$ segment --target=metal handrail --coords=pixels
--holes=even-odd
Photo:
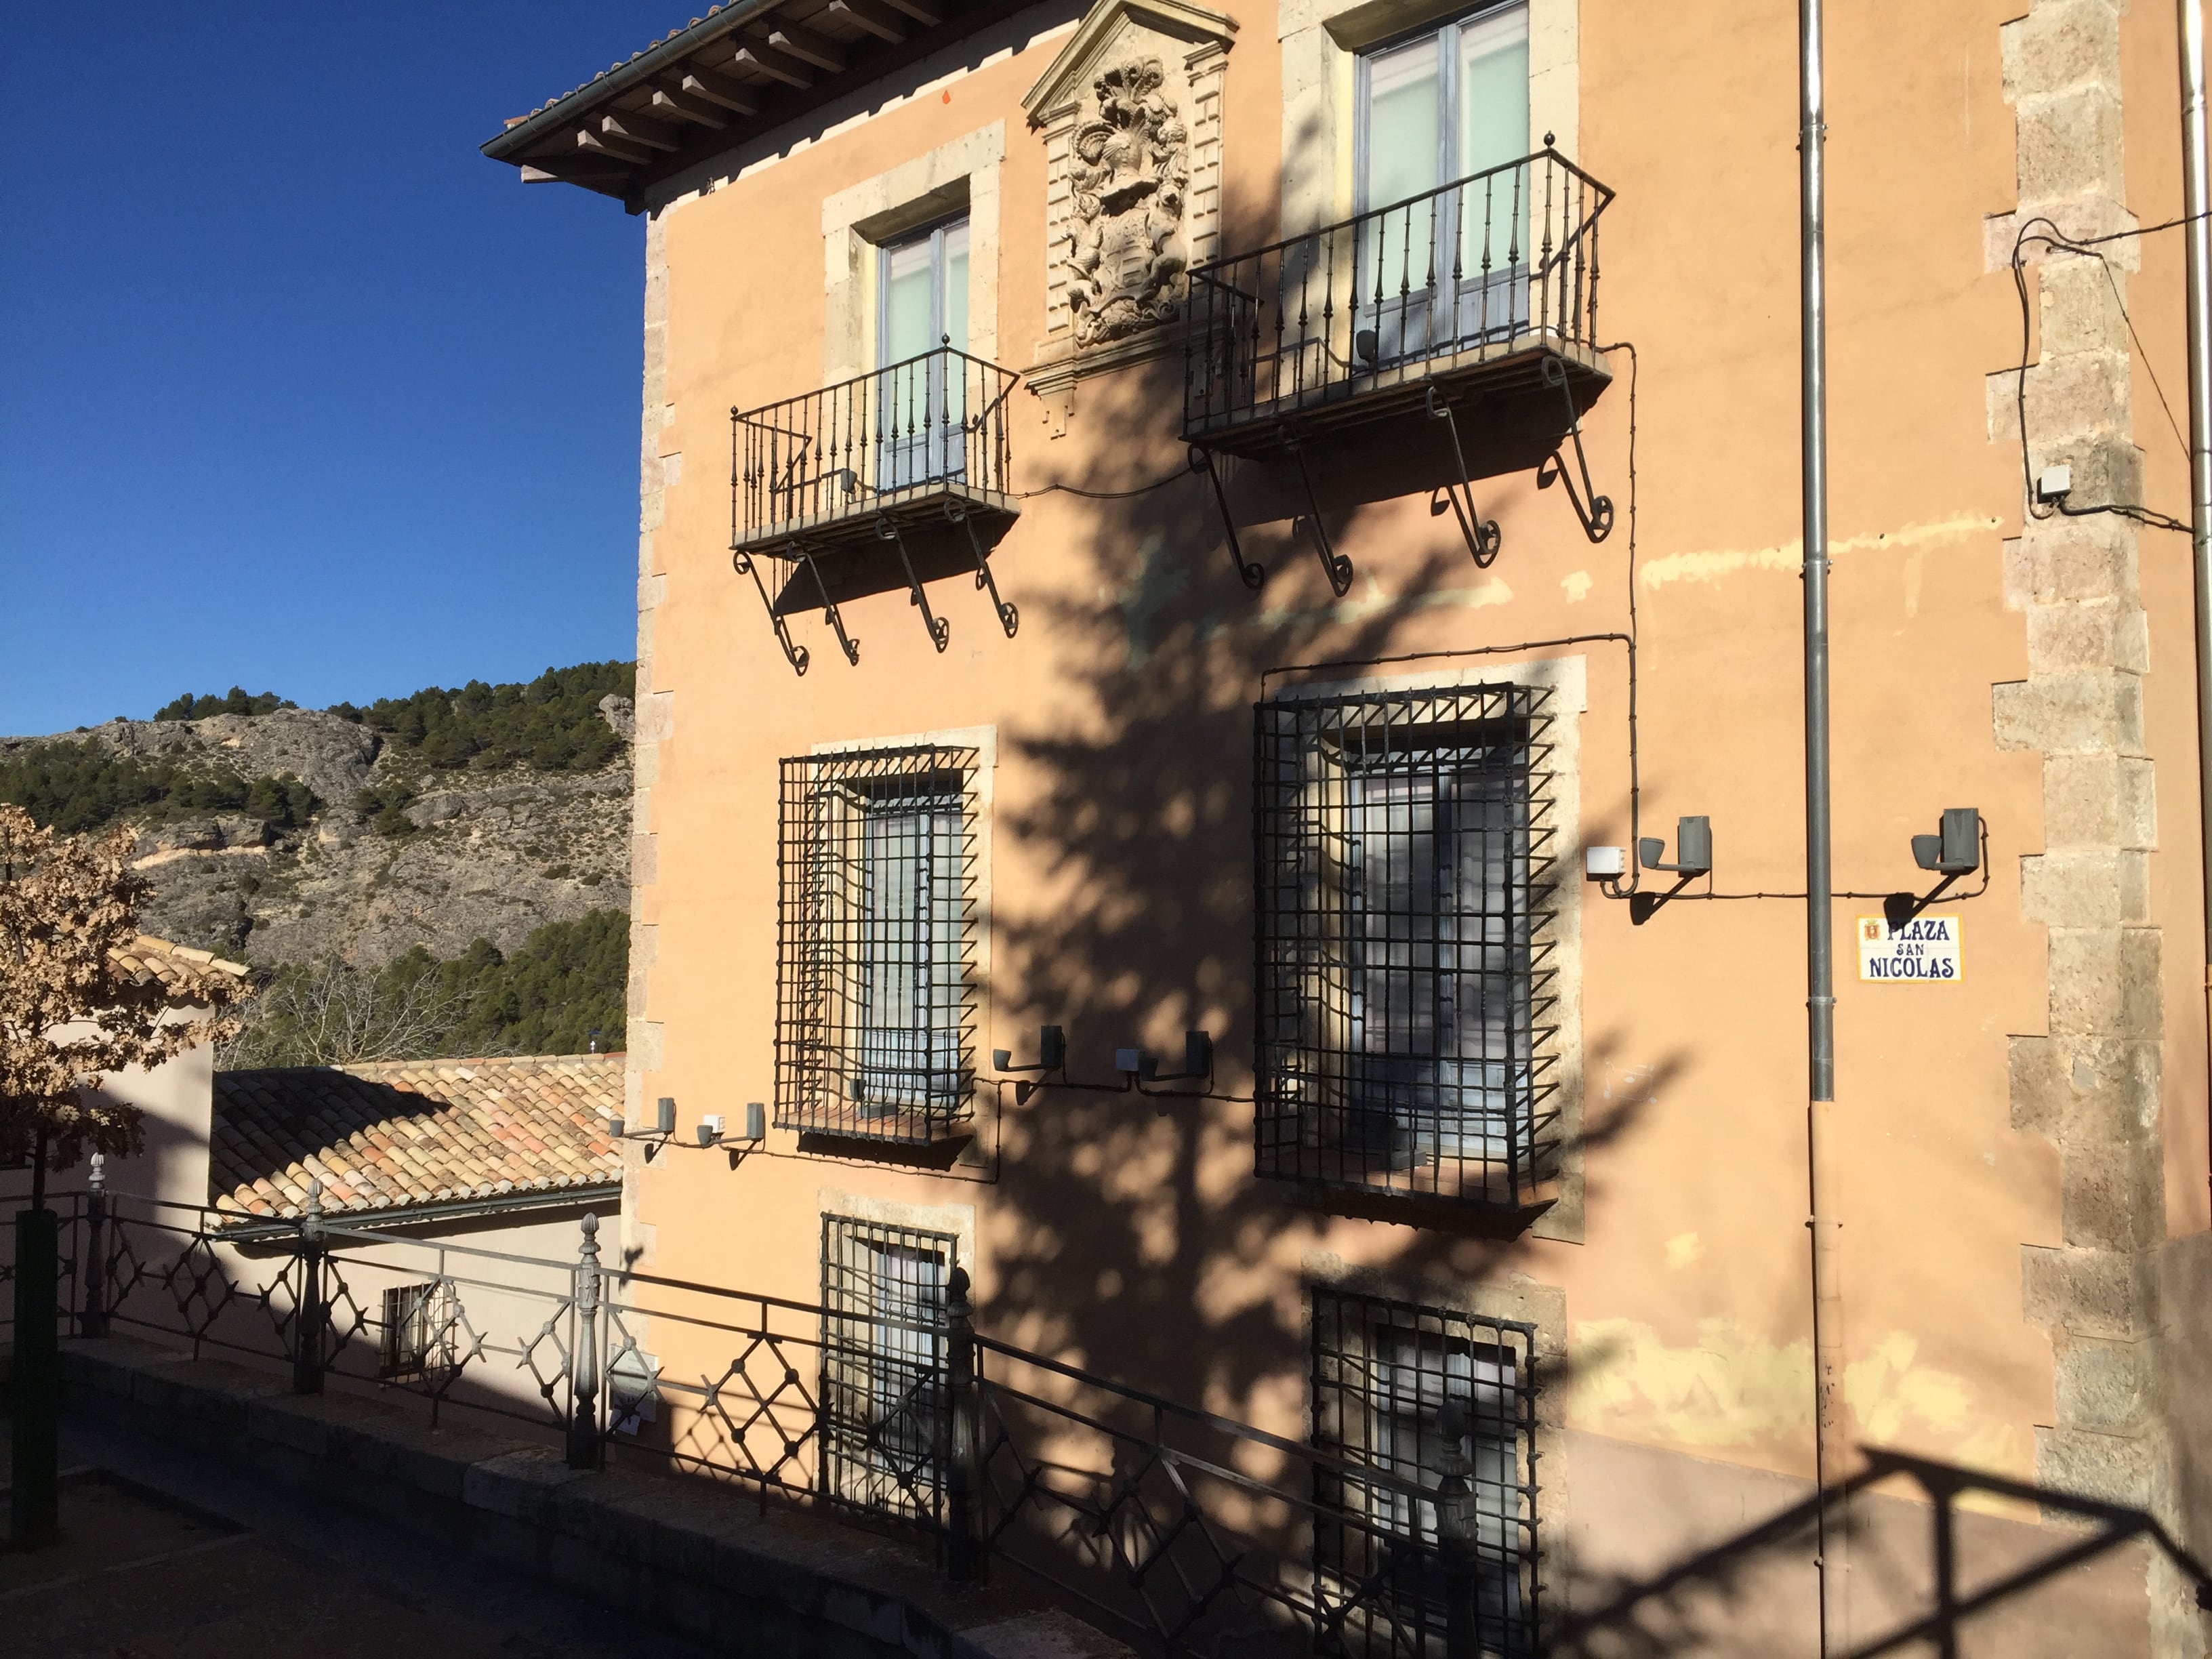
[[[746,409],[732,408],[732,527],[738,542],[766,532],[803,530],[841,519],[874,513],[884,500],[954,487],[986,494],[1006,494],[1010,456],[1005,405],[1020,376],[948,343],[805,393]]]
[[[948,1573],[969,1577],[993,1552],[1169,1653],[1201,1652],[1233,1605],[1309,1622],[1324,1650],[1339,1645],[1346,1619],[1402,1620],[1416,1635],[1434,1625],[1436,1596],[1468,1598],[1477,1547],[1464,1540],[1449,1469],[1439,1485],[1287,1437],[975,1333],[963,1272],[951,1273],[943,1321],[915,1320],[599,1265],[592,1217],[574,1261],[331,1225],[315,1195],[287,1229],[260,1223],[243,1236],[232,1212],[170,1201],[94,1194],[55,1198],[94,1272],[73,1274],[62,1313],[86,1335],[127,1327],[290,1367],[295,1391],[321,1392],[326,1379],[397,1390],[425,1401],[434,1425],[446,1412],[474,1412],[567,1438],[570,1463],[588,1468],[617,1433],[676,1467],[936,1539]],[[653,1325],[698,1332],[690,1355],[712,1362],[691,1381],[636,1364]],[[1112,1516],[1128,1596],[1099,1579],[1097,1549],[1079,1541]],[[1304,1486],[1241,1470],[1223,1447],[1253,1446],[1281,1456]],[[1364,1539],[1356,1571],[1304,1553],[1327,1529]],[[1054,1401],[1015,1380],[1024,1366],[1108,1401]],[[931,1338],[885,1370],[878,1329]],[[1366,1492],[1364,1504],[1332,1506],[1314,1480],[1324,1474]],[[872,1380],[857,1409],[836,1377],[849,1364]],[[1201,1539],[1211,1565],[1194,1577],[1180,1553]],[[646,1401],[676,1408],[649,1431],[636,1422]],[[1009,1460],[1026,1474],[1011,1493],[994,1477]],[[1407,1572],[1427,1589],[1394,1612]],[[1168,1443],[1177,1426],[1221,1443]],[[1133,1407],[1146,1426],[1116,1425],[1115,1407]],[[1256,1511],[1224,1514],[1224,1487]],[[417,1346],[394,1359],[395,1330]]]

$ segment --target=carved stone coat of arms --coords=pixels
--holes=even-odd
[[[1166,76],[1157,58],[1133,58],[1109,67],[1092,82],[1097,110],[1077,128],[1070,169],[1074,216],[1066,254],[1067,301],[1077,344],[1085,346],[1121,339],[1176,317],[1187,259],[1181,234],[1189,177],[1188,135],[1176,107],[1160,94]]]

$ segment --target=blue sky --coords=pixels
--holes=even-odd
[[[0,161],[0,734],[47,732],[153,710],[182,690],[272,690],[309,706],[409,691],[424,684],[528,678],[549,665],[632,655],[642,223],[613,201],[562,185],[526,185],[477,146],[516,115],[644,46],[702,7],[501,0],[352,7],[118,4],[17,8],[0,75],[10,117]]]

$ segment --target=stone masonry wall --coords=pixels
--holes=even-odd
[[[651,975],[657,954],[658,926],[649,920],[648,893],[657,881],[657,838],[652,826],[651,799],[659,769],[659,744],[670,733],[673,695],[658,677],[654,647],[655,617],[666,588],[665,562],[656,552],[656,534],[663,523],[665,489],[680,476],[681,456],[662,454],[662,437],[674,414],[666,390],[669,283],[665,225],[658,212],[647,216],[643,328],[635,714],[633,769],[630,930],[626,1115],[633,1122],[642,1120],[643,1077],[663,1064],[663,1024],[647,1018]],[[625,1228],[625,1243],[648,1248],[647,1230],[631,1220]],[[624,1213],[635,1217],[637,1194],[625,1192]]]
[[[2049,1333],[2055,1355],[2056,1422],[2037,1436],[2040,1482],[2146,1510],[2176,1526],[2175,1454],[2161,1396],[2155,1266],[2166,1235],[2160,1118],[2163,1018],[2159,978],[2162,939],[2148,912],[2148,860],[2154,843],[2154,765],[2144,747],[2142,677],[2148,666],[2136,526],[2117,515],[2068,516],[2039,507],[2005,550],[2007,600],[2027,619],[2028,678],[1993,689],[1997,745],[2043,755],[2045,849],[2021,860],[2023,915],[2048,929],[2048,1030],[2011,1040],[2010,1089],[2014,1126],[2047,1136],[2060,1154],[2063,1242],[2022,1248],[2024,1317]],[[2128,227],[2122,147],[2121,7],[2115,0],[2035,0],[2027,15],[2002,26],[2006,91],[2016,116],[2018,210],[1989,223],[1991,268],[2008,265],[2019,227],[2040,215],[2075,237]],[[2118,295],[2098,260],[2029,248],[2039,283],[2039,353],[2026,374],[2026,421],[2033,466],[2069,464],[2075,501],[2140,501],[2140,456],[2131,441],[2130,343]],[[2152,1559],[2148,1588],[2154,1653],[2197,1659],[2206,1650],[2188,1589],[2161,1558]],[[2018,445],[2017,369],[1991,376],[1992,441]],[[2135,264],[2131,243],[2112,244],[2116,278]]]

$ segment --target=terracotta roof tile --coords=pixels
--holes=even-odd
[[[330,1209],[362,1212],[617,1181],[622,1162],[603,1125],[623,1109],[624,1058],[615,1054],[366,1063],[342,1068],[310,1067],[217,1073],[210,1182],[216,1207],[261,1215],[296,1215],[307,1201],[308,1183],[319,1178]]]

